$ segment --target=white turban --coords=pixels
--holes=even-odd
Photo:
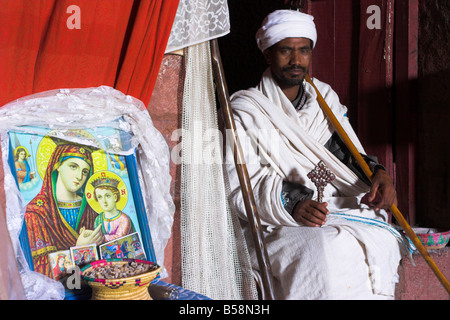
[[[283,39],[293,37],[300,37],[310,39],[313,41],[313,47],[315,46],[317,39],[317,33],[313,16],[292,10],[278,10],[269,14],[263,21],[261,28],[257,31],[256,36],[257,45],[262,52]]]

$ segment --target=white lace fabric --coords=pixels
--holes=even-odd
[[[181,237],[182,259],[182,283],[184,287],[215,299],[256,299],[256,290],[251,271],[249,256],[241,228],[237,216],[231,212],[228,203],[229,190],[223,170],[223,159],[221,134],[218,126],[209,42],[187,47],[186,54],[186,75],[183,100],[182,129],[181,196]]]
[[[180,0],[179,4],[166,49],[166,53],[175,51],[228,34],[230,30],[229,14],[227,0]]]

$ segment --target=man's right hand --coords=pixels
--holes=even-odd
[[[327,203],[320,203],[316,201],[312,200],[306,200],[298,203],[294,208],[292,214],[293,218],[298,222],[303,224],[306,226],[314,227],[318,227],[322,226],[326,222],[329,212],[327,208]]]

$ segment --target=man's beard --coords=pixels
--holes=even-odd
[[[281,77],[275,76],[276,81],[281,85],[290,86],[302,85],[301,84],[303,83],[305,75],[306,75],[306,68],[301,66],[289,66],[291,67],[286,67],[282,69]],[[284,75],[286,71],[287,72],[291,70],[295,70],[297,69],[301,70],[304,74],[303,77],[299,78],[289,78]]]

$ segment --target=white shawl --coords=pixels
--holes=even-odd
[[[269,68],[264,74],[258,87],[238,92],[232,96],[232,105],[239,136],[243,142],[248,168],[253,186],[257,190],[261,187],[272,185],[266,192],[254,192],[263,213],[263,223],[269,225],[278,225],[295,226],[299,224],[293,220],[290,214],[285,211],[280,197],[283,180],[300,183],[313,190],[317,189],[306,175],[322,160],[329,169],[337,176],[330,186],[325,187],[324,201],[328,203],[329,211],[348,212],[350,200],[352,205],[368,192],[369,187],[362,181],[351,170],[323,146],[329,140],[334,131],[331,124],[325,117],[317,102],[315,89],[310,84],[305,83],[307,103],[300,111],[296,111],[291,103],[273,80]],[[346,115],[347,109],[340,103],[337,95],[328,85],[314,78],[315,84],[359,151],[365,153],[350,124]],[[278,137],[271,135],[272,139],[260,139],[267,130],[280,133]],[[253,143],[253,147],[249,147],[249,141]],[[260,163],[270,163],[270,167]]]
[[[259,215],[266,232],[266,241],[276,280],[277,296],[284,299],[324,298],[373,298],[372,293],[392,296],[400,254],[402,238],[398,232],[387,224],[387,213],[382,210],[376,212],[360,201],[370,188],[346,166],[324,147],[334,130],[317,103],[315,89],[305,82],[307,104],[298,112],[271,77],[271,71],[267,69],[257,87],[235,93],[231,98],[238,135],[242,145]],[[321,159],[337,178],[325,188],[324,199],[331,214],[322,228],[303,227],[285,210],[281,198],[283,180],[302,184],[313,190],[317,189],[306,176]],[[328,85],[314,78],[314,83],[359,151],[365,153],[346,116],[347,108],[340,103],[337,95]],[[228,170],[231,188],[231,205],[244,220],[245,210],[237,174],[231,160],[227,158]],[[365,290],[370,271],[372,267],[382,268],[383,280],[371,278],[372,288],[368,294]],[[365,291],[341,293],[341,287],[351,286],[345,278],[360,284],[353,283],[353,288],[362,287]],[[312,275],[310,265],[317,271],[317,278],[308,286],[304,280]],[[349,274],[348,265],[354,266],[354,270]],[[339,261],[339,256],[345,256],[347,261]],[[293,267],[293,261],[301,261],[296,264],[302,267]],[[230,151],[227,147],[227,157],[231,157]],[[348,260],[353,255],[355,261]],[[330,270],[330,260],[334,266]],[[296,286],[296,281],[302,282]]]

